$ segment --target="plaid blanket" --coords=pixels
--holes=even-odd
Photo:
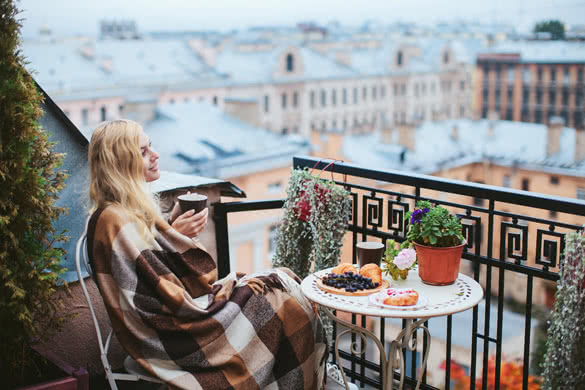
[[[301,293],[297,277],[285,268],[247,276],[232,274],[218,281],[216,263],[200,244],[178,233],[161,219],[156,224],[154,239],[143,239],[136,225],[122,209],[112,206],[95,212],[90,219],[88,234],[89,254],[98,285],[118,340],[125,349],[142,367],[174,388],[188,389],[239,390],[266,389],[321,389],[327,348],[321,324],[312,306]]]

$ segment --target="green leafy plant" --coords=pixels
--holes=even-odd
[[[462,225],[459,218],[449,213],[447,209],[439,205],[433,207],[430,201],[418,201],[414,210],[407,213],[404,219],[410,222],[409,228],[407,234],[407,240],[411,243],[416,242],[417,244],[435,247],[447,247],[458,246],[464,242],[464,238],[462,234]]]
[[[560,263],[560,278],[557,284],[554,307],[548,332],[543,368],[543,389],[577,389],[585,383],[585,248],[585,237],[578,233],[571,232],[566,235],[566,247]]]
[[[407,278],[409,270],[416,264],[416,252],[411,248],[411,244],[409,241],[405,241],[400,244],[390,238],[386,242],[386,248],[383,259],[384,264],[383,265],[385,274],[392,276],[393,280],[397,280],[400,278],[405,280]]]
[[[58,291],[59,276],[64,270],[60,264],[64,251],[55,245],[67,239],[62,233],[56,233],[52,224],[66,209],[54,205],[60,190],[64,187],[65,173],[58,170],[62,162],[63,156],[52,151],[52,145],[37,121],[43,113],[40,106],[42,99],[33,80],[24,68],[24,60],[18,51],[20,25],[16,18],[18,11],[11,0],[0,0],[0,190],[0,330],[0,366],[5,374],[1,383],[9,388],[22,382],[30,351],[28,345],[46,340],[59,326],[61,318],[58,314],[60,303]]]

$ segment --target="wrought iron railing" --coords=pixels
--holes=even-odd
[[[467,243],[463,258],[472,277],[483,285],[485,293],[484,311],[475,306],[472,315],[471,344],[470,389],[476,389],[476,379],[482,382],[481,388],[486,389],[488,384],[488,362],[490,358],[490,349],[495,348],[495,389],[499,389],[501,373],[506,277],[521,275],[526,281],[524,299],[519,299],[523,307],[524,329],[517,329],[523,336],[523,390],[527,389],[530,368],[534,285],[543,281],[557,282],[559,260],[563,251],[565,234],[570,231],[582,231],[585,220],[585,201],[540,194],[512,189],[398,171],[383,171],[368,169],[345,163],[335,163],[332,169],[335,174],[347,175],[347,180],[336,182],[350,191],[353,199],[353,215],[346,229],[352,234],[352,261],[356,263],[355,242],[370,239],[403,241],[408,227],[404,217],[417,200],[425,199],[449,208],[461,218]],[[281,208],[285,200],[218,203],[214,208],[220,277],[229,273],[229,259],[228,214],[240,212]],[[382,388],[379,378],[365,375],[366,369],[381,373],[379,364],[346,351],[340,356],[347,361],[345,371],[352,380],[374,388]],[[446,331],[445,370],[445,388],[449,388],[451,369],[453,318],[448,315]],[[307,157],[295,157],[292,162],[294,167],[323,169],[329,162]],[[412,351],[411,368],[406,383],[412,387],[416,374],[416,351]],[[353,315],[352,321],[366,327],[366,318]],[[384,340],[385,320],[380,318],[380,339]],[[497,306],[497,318],[491,318],[490,309],[493,304]],[[437,389],[426,383],[426,371],[421,389]],[[496,332],[490,332],[491,321],[496,321]],[[428,347],[425,342],[422,347],[423,355]],[[483,328],[479,326],[479,319],[483,319]],[[478,345],[484,350],[478,354]]]

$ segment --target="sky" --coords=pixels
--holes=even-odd
[[[23,20],[22,36],[27,39],[36,36],[41,26],[49,27],[55,35],[97,35],[99,19],[134,19],[140,31],[169,30],[208,30],[229,31],[233,29],[245,29],[250,26],[283,25],[291,26],[301,21],[314,21],[322,24],[338,20],[342,25],[357,26],[369,20],[385,23],[404,21],[432,24],[440,21],[477,20],[487,24],[504,22],[514,25],[522,32],[530,30],[536,21],[558,19],[568,24],[585,24],[585,0],[292,0],[91,0],[17,0],[17,6],[23,11],[20,15]]]

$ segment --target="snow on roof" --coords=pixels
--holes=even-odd
[[[242,51],[232,46],[224,49],[216,58],[216,68],[219,73],[227,75],[231,80],[237,83],[262,83],[288,81],[353,77],[359,74],[352,69],[337,63],[333,60],[311,49],[303,47],[298,48],[301,56],[300,60],[303,64],[304,73],[298,76],[278,76],[279,57],[285,52],[289,45],[280,45],[272,49],[256,51]]]
[[[182,40],[172,39],[150,39],[146,40],[102,40],[39,42],[26,40],[22,45],[23,52],[30,63],[27,68],[35,71],[35,77],[44,89],[50,92],[63,90],[67,91],[84,90],[82,89],[99,90],[132,86],[158,86],[191,81],[204,82],[221,79],[213,69],[207,67],[203,62]]]
[[[249,125],[224,113],[217,107],[205,102],[193,103],[163,104],[157,108],[157,118],[144,126],[146,132],[150,137],[154,146],[161,156],[160,165],[161,169],[184,173],[193,172],[195,166],[230,159],[236,163],[252,156],[259,158],[271,153],[294,153],[307,148],[308,142],[303,138],[281,135]]]
[[[380,134],[360,135],[345,137],[343,148],[344,154],[354,162],[369,167],[403,169],[428,173],[432,173],[448,166],[454,166],[481,160],[485,158],[494,159],[503,164],[528,164],[545,169],[560,169],[569,174],[585,176],[585,163],[574,161],[576,136],[575,129],[564,127],[561,133],[559,153],[547,157],[547,125],[507,121],[469,120],[461,119],[447,121],[425,122],[414,130],[415,150],[406,150],[397,144],[397,132],[393,132],[393,143],[387,144],[380,141]],[[453,137],[454,128],[457,128],[457,138]],[[362,153],[367,149],[371,153]]]
[[[521,57],[520,61],[524,63],[585,63],[585,42],[551,41],[518,41],[516,42],[507,42],[499,44],[491,49],[483,51],[486,53],[519,53]]]

